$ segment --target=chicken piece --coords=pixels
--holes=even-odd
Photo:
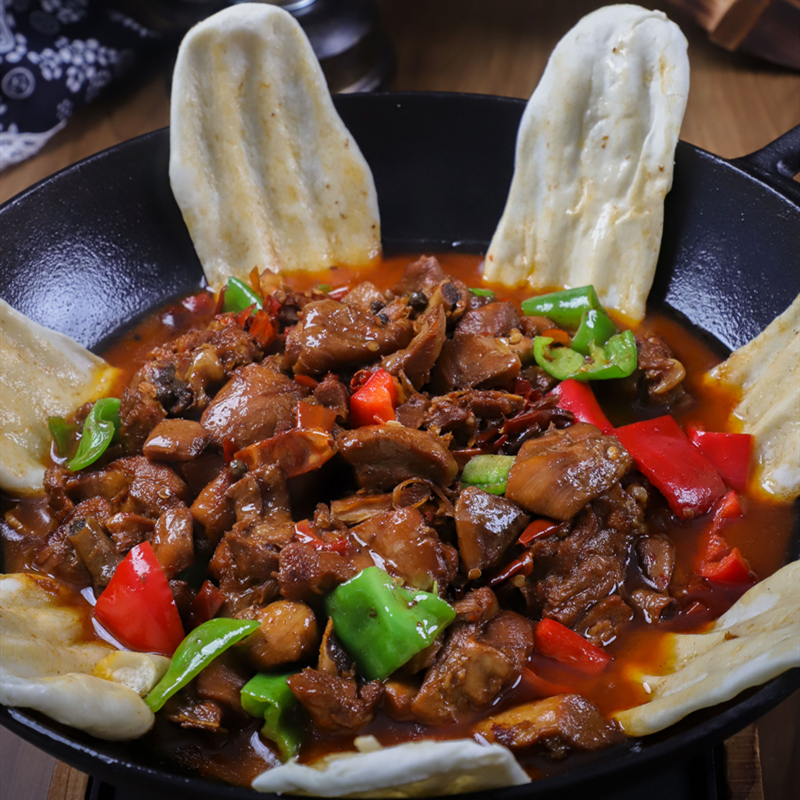
[[[310,545],[298,542],[291,542],[280,551],[280,568],[278,578],[281,593],[286,599],[312,603],[331,591],[339,584],[353,577],[358,571],[350,559],[333,552],[320,551]]]
[[[425,724],[440,725],[455,722],[472,712],[487,707],[503,689],[513,684],[519,677],[524,666],[534,649],[534,626],[528,619],[512,611],[502,611],[486,623],[457,623],[453,625],[446,645],[429,671],[411,707],[414,717]]]
[[[412,385],[418,390],[428,382],[432,370],[440,354],[446,338],[446,315],[442,305],[428,309],[415,323],[415,335],[407,347],[391,354],[383,359],[382,366],[385,370],[396,376],[403,372]]]
[[[196,680],[195,689],[198,699],[205,701],[211,701],[219,706],[227,707],[237,713],[244,713],[241,704],[241,690],[248,680],[250,673],[239,661],[236,654],[228,651],[219,655],[206,667],[201,671]]]
[[[175,471],[166,465],[151,461],[143,455],[118,459],[109,466],[109,470],[121,473],[128,482],[128,494],[120,510],[130,512],[156,519],[167,509],[180,504],[189,502],[190,496],[188,487]]]
[[[530,519],[515,502],[493,495],[471,486],[461,492],[455,506],[456,528],[463,573],[468,576],[475,570],[483,570],[497,565],[510,545],[516,541],[527,525]]]
[[[116,551],[112,542],[96,518],[90,517],[76,519],[72,525],[68,539],[92,577],[92,585],[98,595],[108,584],[122,558]]]
[[[633,619],[634,613],[628,604],[616,593],[601,600],[593,605],[574,627],[575,631],[597,646],[606,646],[616,639],[620,630]]]
[[[420,688],[418,683],[408,679],[390,678],[384,682],[384,695],[383,708],[388,716],[394,720],[407,722],[415,720],[412,710],[413,701]]]
[[[151,541],[155,556],[169,579],[173,578],[181,572],[191,566],[194,560],[193,520],[189,509],[182,503],[162,512],[156,522]]]
[[[675,610],[676,604],[676,600],[668,595],[660,592],[653,591],[649,589],[640,588],[631,592],[630,598],[634,605],[641,610],[645,618],[648,623],[656,622],[671,611]]]
[[[150,518],[128,512],[121,512],[108,518],[105,525],[114,543],[115,548],[118,553],[124,553],[151,536],[156,522]]]
[[[503,387],[513,382],[519,374],[522,366],[519,358],[503,339],[475,334],[464,334],[444,343],[432,377],[432,386],[438,394],[458,389]]]
[[[294,427],[295,411],[298,400],[309,394],[307,390],[282,373],[270,363],[264,362],[257,364],[250,364],[237,371],[230,380],[218,393],[203,413],[201,423],[218,447],[223,447],[226,441],[238,450],[273,436],[277,433]]]
[[[458,466],[453,456],[437,436],[398,425],[378,425],[362,427],[342,434],[338,440],[339,449],[345,460],[355,468],[358,481],[362,488],[372,491],[390,490],[405,480],[416,477],[430,480],[439,486],[446,487],[452,483],[458,472]]]
[[[319,642],[319,632],[314,612],[304,603],[287,600],[278,600],[265,606],[251,607],[239,612],[236,618],[259,620],[260,628],[249,637],[241,646],[249,661],[256,670],[269,670],[280,666],[309,658],[317,650]]]
[[[443,593],[456,575],[458,555],[454,548],[440,541],[436,532],[427,525],[419,511],[414,508],[403,508],[396,511],[386,512],[375,515],[351,530],[350,535],[356,542],[370,551],[375,565],[400,578],[407,586],[431,592],[435,583]]]
[[[225,469],[200,492],[190,508],[193,519],[200,525],[206,540],[211,545],[217,544],[223,533],[231,528],[236,520],[235,508],[233,499],[228,496],[228,491],[234,482],[229,470]]]
[[[310,714],[314,723],[321,730],[333,733],[352,733],[372,721],[375,709],[384,692],[380,682],[374,681],[359,687],[354,679],[339,677],[307,668],[298,673],[289,677],[287,682],[294,695]]]
[[[329,617],[321,639],[317,671],[345,678],[354,678],[356,674],[355,663],[337,640],[333,632],[333,620]]]
[[[212,701],[205,701],[199,702],[193,699],[172,698],[165,707],[164,711],[167,719],[179,725],[184,728],[211,732],[224,731],[221,727],[222,715],[222,708],[216,703]]]
[[[566,749],[576,749],[589,751],[604,748],[622,740],[624,736],[616,724],[605,719],[595,705],[577,694],[562,694],[525,704],[486,718],[473,727],[473,733],[480,735],[490,742],[501,744],[512,749],[520,749],[540,744],[557,753],[561,753]]]
[[[534,561],[534,571],[523,589],[532,613],[553,618],[570,628],[596,603],[616,592],[625,581],[632,543],[644,530],[642,508],[617,484],[607,493],[593,502],[576,519],[568,535],[551,535],[534,541],[530,548]]]
[[[288,333],[286,339],[285,364],[297,374],[313,375],[331,371],[354,370],[407,346],[413,337],[413,328],[411,320],[382,318],[355,305],[349,305],[329,299],[310,302],[304,307],[302,318]]]
[[[182,462],[194,459],[201,454],[212,438],[201,424],[195,421],[183,419],[168,419],[159,423],[150,433],[143,447],[143,453],[146,457],[157,460]]]
[[[495,337],[508,337],[513,329],[520,329],[520,320],[518,314],[513,304],[507,301],[496,301],[473,309],[465,313],[456,327],[455,337],[472,334]]]
[[[591,500],[599,496],[622,478],[631,466],[632,459],[616,438],[604,435],[595,427],[586,423],[578,423],[563,430],[551,429],[538,438],[527,441],[521,448],[509,474],[506,496],[530,512],[559,520],[569,520]]]
[[[657,591],[663,593],[668,589],[675,566],[676,553],[674,544],[668,539],[661,537],[650,536],[640,538],[637,542],[636,547],[643,573]]]

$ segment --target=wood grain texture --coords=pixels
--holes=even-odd
[[[57,762],[53,772],[52,780],[46,800],[85,800],[87,791],[88,779],[86,774],[61,762]]]
[[[726,760],[726,775],[728,787],[729,800],[764,800],[758,729],[757,724],[752,724],[730,739],[725,742]]]

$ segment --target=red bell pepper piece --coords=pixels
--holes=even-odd
[[[398,392],[397,385],[393,376],[383,369],[379,369],[352,395],[350,403],[350,422],[353,427],[358,427],[383,423],[395,419],[395,409],[398,403]]]
[[[294,379],[296,383],[313,390],[320,384],[312,377],[300,374],[302,375],[296,375]]]
[[[616,436],[634,459],[638,468],[664,495],[673,511],[680,517],[691,518],[708,512],[715,502],[723,496],[726,488],[719,474],[714,467],[687,438],[671,416],[663,416],[658,418],[639,422],[616,429]]]
[[[278,326],[265,310],[257,310],[250,323],[249,331],[259,346],[264,349],[273,342],[278,333]]]
[[[753,582],[753,577],[749,567],[738,548],[734,547],[730,553],[718,561],[710,562],[704,562],[701,566],[700,575],[716,582],[733,584],[748,583]]]
[[[748,480],[749,466],[753,445],[753,438],[751,434],[706,431],[698,427],[689,425],[686,429],[689,439],[716,468],[726,483],[732,488],[742,493],[746,491]]]
[[[294,536],[295,540],[302,543],[309,544],[315,549],[324,552],[333,552],[342,555],[347,555],[349,551],[349,543],[347,538],[343,536],[339,537],[332,541],[324,541],[316,532],[312,530],[308,521],[304,520],[296,523]]]
[[[571,347],[572,341],[568,333],[560,329],[554,328],[543,331],[541,335],[552,339],[556,343],[567,347]]]
[[[568,379],[559,383],[549,394],[558,397],[558,406],[573,413],[577,421],[591,424],[597,427],[606,435],[610,435],[614,432],[614,428],[601,409],[589,384],[572,379]]]
[[[547,697],[562,694],[570,693],[574,690],[567,686],[553,683],[543,678],[531,669],[527,667],[523,669],[519,685],[526,693],[540,697]]]
[[[216,301],[213,294],[203,291],[185,298],[181,301],[181,305],[190,312],[194,314],[199,314],[210,315],[214,310],[216,306]]]
[[[176,604],[166,577],[155,555],[149,542],[145,541],[132,549],[118,566],[108,585],[98,599],[94,609],[96,619],[127,647],[136,650],[171,655],[184,638],[184,632]]]
[[[742,510],[737,495],[733,492],[729,492],[717,508],[711,524],[703,540],[699,553],[699,565],[696,572],[701,576],[716,582],[733,584],[750,583],[754,581],[752,571],[737,547],[732,548],[719,532],[723,526],[725,520],[741,516]]]
[[[213,584],[209,580],[205,580],[200,590],[192,602],[189,611],[189,621],[192,627],[196,627],[214,617],[225,602],[225,595]]]
[[[337,414],[335,410],[318,404],[314,404],[303,401],[299,401],[297,407],[297,427],[307,429],[320,430],[326,432],[330,432],[336,419]]]
[[[748,564],[737,547],[731,549],[726,540],[712,529],[707,535],[704,545],[701,551],[701,562],[697,571],[700,576],[716,582],[733,584],[750,583],[754,581],[753,576]]]
[[[539,622],[535,630],[535,643],[537,651],[543,655],[570,666],[587,675],[598,675],[604,671],[608,663],[612,660],[611,656],[598,647],[555,620],[547,618]]]
[[[526,546],[536,539],[546,536],[553,532],[558,528],[558,524],[546,519],[537,519],[530,523],[525,529],[518,540],[519,544]]]
[[[736,492],[730,491],[725,496],[716,508],[712,525],[714,529],[719,528],[724,520],[733,519],[742,517],[743,511],[740,499]]]
[[[704,534],[698,552],[698,558],[696,571],[701,574],[704,564],[719,561],[732,550],[726,540],[714,529],[713,523],[711,528]]]

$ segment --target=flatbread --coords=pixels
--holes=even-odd
[[[658,676],[638,675],[640,682],[651,691],[649,703],[613,714],[628,736],[643,736],[669,727],[694,711],[730,700],[744,690],[763,683],[792,668],[800,666],[800,560],[786,566],[751,589],[705,633],[695,635],[671,634],[667,646],[672,655],[669,674]]]
[[[372,174],[357,145],[334,108],[321,68],[300,26],[288,12],[266,4],[238,4],[213,15],[190,30],[180,47],[173,77],[170,146],[170,177],[172,188],[210,285],[219,289],[230,275],[245,280],[253,269],[275,271],[318,270],[337,265],[361,266],[371,264],[381,253],[378,202]]]
[[[764,331],[705,376],[709,382],[721,384],[741,392],[741,400],[733,412],[742,425],[742,430],[754,436],[755,479],[763,492],[780,500],[790,501],[800,496],[800,294],[787,310],[773,321]]]
[[[515,168],[506,207],[487,253],[484,278],[513,286],[527,283],[537,291],[593,284],[604,306],[622,313],[633,323],[641,321],[655,271],[663,227],[663,202],[672,184],[674,153],[688,95],[689,69],[685,36],[663,13],[625,4],[601,8],[583,18],[557,45],[523,115],[517,141]]]
[[[0,361],[4,377],[0,385],[0,488],[16,494],[41,493],[45,468],[43,464],[49,451],[51,439],[47,424],[48,416],[65,416],[86,402],[108,394],[119,372],[69,337],[45,328],[14,309],[5,300],[0,300]]]
[[[85,731],[100,738],[112,740],[126,740],[142,736],[153,725],[154,715],[141,698],[161,679],[169,664],[169,659],[155,655],[115,650],[111,645],[86,639],[85,631],[91,624],[89,609],[67,602],[72,594],[54,579],[25,573],[0,575],[0,704],[32,708],[62,723]]]
[[[355,744],[359,752],[332,755],[308,765],[291,762],[264,772],[253,781],[252,787],[258,791],[330,797],[369,798],[400,798],[442,796],[527,784],[531,781],[509,750],[501,745],[480,744],[471,739],[439,741],[425,740],[384,748],[372,736],[356,737]]]

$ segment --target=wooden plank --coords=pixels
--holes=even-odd
[[[61,762],[57,762],[54,771],[48,794],[46,800],[86,800],[88,781],[88,776],[84,773]]]
[[[754,723],[729,739],[725,742],[726,764],[726,772],[729,800],[764,800],[758,725]]]

